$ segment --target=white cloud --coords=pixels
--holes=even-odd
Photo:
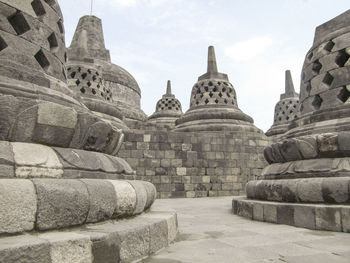
[[[235,43],[234,45],[228,46],[225,49],[225,54],[232,59],[236,61],[245,61],[250,60],[256,57],[260,54],[264,52],[268,47],[272,45],[273,42],[271,38],[266,36],[263,36],[259,37],[255,37],[250,39]]]

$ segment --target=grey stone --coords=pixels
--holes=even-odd
[[[146,206],[147,200],[148,195],[144,185],[142,181],[128,181],[132,186],[135,190],[136,196],[136,206],[134,212],[135,215],[143,212]]]
[[[304,136],[295,139],[298,148],[303,157],[307,159],[316,157],[318,154],[317,142],[315,136]]]
[[[90,202],[89,199],[89,195],[86,187],[84,183],[77,180],[67,179],[63,180],[55,179],[33,179],[37,194],[38,202],[38,206],[36,228],[40,230],[53,229],[77,225],[83,224],[85,222],[88,215]]]
[[[335,207],[319,206],[315,208],[316,224],[316,229],[324,230],[337,231],[341,231],[341,212],[340,208]]]
[[[35,189],[32,182],[30,180],[20,179],[0,179],[0,233],[16,233],[25,231],[29,231],[33,230],[36,217],[37,209],[37,201]]]
[[[88,215],[86,221],[87,223],[91,223],[100,221],[112,218],[112,216],[115,210],[117,202],[115,191],[113,185],[109,182],[103,180],[97,179],[83,179],[81,180],[87,188],[90,203]]]
[[[280,151],[282,155],[286,161],[291,161],[298,160],[302,159],[302,157],[297,146],[297,144],[295,140],[285,140],[287,141],[283,141],[283,142],[280,146]]]
[[[348,207],[342,207],[341,210],[342,229],[343,232],[346,232],[350,233],[350,208]]]
[[[340,151],[350,151],[350,133],[348,132],[340,132],[338,135],[338,146]]]
[[[264,221],[264,210],[263,212],[264,205],[260,203],[255,203],[253,206],[253,219],[256,220],[260,221]]]
[[[322,182],[322,191],[323,199],[328,203],[345,203],[349,201],[350,199],[349,187],[350,183],[350,178],[348,177],[334,177],[332,178],[324,178]]]
[[[296,202],[297,200],[297,190],[298,180],[283,180],[282,191],[282,200],[286,202]]]
[[[264,221],[272,223],[277,223],[277,206],[275,204],[271,203],[264,203],[264,209],[263,207],[264,217]]]
[[[0,141],[0,164],[13,165],[14,163],[14,158],[11,146],[9,142],[4,141]]]
[[[310,205],[311,206],[305,205],[298,205],[294,207],[294,220],[295,226],[300,227],[302,227],[310,229],[315,229],[316,227],[316,221],[315,212],[315,208]]]
[[[114,263],[119,261],[120,255],[119,256],[120,250],[120,240],[118,235],[117,234],[109,233],[111,234],[106,234],[101,237],[95,238],[94,235],[91,235],[92,245],[92,253],[93,259],[92,263]]]
[[[290,205],[279,205],[281,206],[277,206],[277,223],[280,224],[295,225],[294,218],[294,207]]]
[[[28,235],[16,235],[18,236],[6,237],[2,237],[0,244],[0,262],[5,263],[52,263],[51,259],[50,250],[50,246],[48,242],[40,238],[34,236]]]
[[[117,200],[117,204],[114,213],[113,217],[123,217],[133,215],[136,207],[137,199],[136,193],[134,188],[131,185],[131,184],[126,181],[108,180],[113,186],[115,190]]]
[[[238,215],[252,219],[253,217],[253,207],[251,203],[247,202],[238,202],[237,205],[237,213]]]
[[[330,134],[326,134],[318,135],[317,138],[318,148],[320,153],[327,152],[333,152],[338,150],[338,138],[337,134],[336,134],[328,133]]]
[[[50,247],[51,263],[66,263],[75,262],[79,263],[92,262],[91,242],[89,236],[75,233],[73,232],[49,232],[40,235],[40,238],[47,240],[49,243]]]
[[[74,109],[53,103],[40,103],[38,106],[38,116],[37,123],[40,124],[50,126],[54,126],[67,128],[74,129],[76,125],[77,121],[77,113]]]
[[[154,253],[164,247],[164,244],[168,244],[168,225],[166,220],[162,220],[164,221],[157,222],[151,225],[149,230],[150,232],[150,253]]]
[[[302,202],[322,202],[324,201],[322,193],[322,185],[323,179],[321,178],[311,178],[309,179],[304,179],[299,181],[297,187],[297,195],[298,199]]]

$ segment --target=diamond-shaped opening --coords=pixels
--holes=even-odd
[[[220,97],[222,97],[223,96],[221,92],[217,95]]]
[[[96,75],[99,76],[99,74],[100,73],[96,72]]]
[[[0,51],[1,51],[7,47],[8,46],[4,39],[0,36]]]
[[[214,94],[211,92],[209,94],[210,97],[213,97]]]
[[[234,101],[232,101],[232,104],[235,105]]]
[[[307,57],[310,61],[311,60],[313,56],[313,52],[310,52]]]
[[[228,93],[226,93],[227,97],[228,97],[232,96]]]
[[[64,32],[64,28],[63,25],[62,20],[58,20],[57,23],[58,28],[61,34],[65,33]]]
[[[67,71],[69,71],[73,68],[69,67],[68,66]]]
[[[336,64],[340,67],[344,67],[345,63],[348,61],[350,56],[344,51],[346,50],[343,50],[339,51],[337,56],[335,60]]]
[[[81,75],[82,79],[84,79],[88,76],[86,75],[88,74],[84,73],[82,74]]]
[[[94,82],[95,81],[96,81],[97,78],[94,74],[92,78]]]
[[[100,96],[101,94],[102,98],[104,95],[105,94],[101,92]]]
[[[205,86],[204,89],[207,93],[208,91],[208,86]]]
[[[58,48],[58,44],[56,36],[54,32],[48,37],[48,41],[49,43],[50,49],[52,52],[56,49]]]
[[[337,97],[339,97],[337,98],[343,102],[344,103],[348,101],[346,100],[348,100],[350,96],[350,92],[345,88],[347,87],[343,87],[340,91]]]
[[[17,35],[20,35],[30,30],[30,26],[26,20],[24,16],[21,12],[17,12],[17,13],[9,17],[8,20],[11,25],[14,29],[16,31]]]
[[[202,95],[201,93],[200,98],[203,98],[203,94]]]
[[[92,72],[89,68],[87,71],[90,75]]]
[[[83,86],[80,90],[82,94],[83,92],[83,95],[86,91],[84,87]]]
[[[314,98],[313,102],[312,103],[313,107],[317,110],[321,107],[323,100],[320,96],[321,95],[316,95]]]
[[[197,92],[197,94],[201,93],[200,89],[198,89]]]
[[[169,110],[173,109],[171,108],[173,107],[168,107]]]
[[[199,103],[199,101],[196,101],[197,106]]]
[[[217,87],[214,87],[213,90],[215,93],[217,91]]]
[[[72,72],[70,75],[71,78],[74,78],[76,74],[76,72]]]
[[[81,83],[79,79],[77,79],[75,83],[76,83],[76,84],[78,87],[80,83]]]
[[[289,120],[289,116],[288,117],[287,115],[286,120]]]
[[[79,67],[78,70],[78,72],[81,72],[81,67]]]
[[[98,83],[97,88],[100,88],[100,85]]]
[[[178,110],[179,110],[177,106],[175,109]]]
[[[227,104],[228,103],[227,99],[224,99],[224,103]]]
[[[323,49],[329,52],[331,52],[331,51],[335,44],[333,41],[328,41],[326,45],[325,45]]]
[[[320,71],[322,67],[322,64],[318,61],[320,60],[316,60],[313,64],[312,66],[312,70],[316,73],[318,74]]]
[[[48,69],[50,65],[49,61],[46,57],[43,51],[40,49],[34,56],[37,61],[43,69],[47,70]]]
[[[324,83],[330,86],[334,78],[331,74],[327,72],[322,81]]]
[[[45,9],[40,0],[34,0],[31,4],[34,11],[37,16],[41,16],[46,14],[46,13]]]
[[[209,102],[209,100],[207,98],[205,101],[205,104],[208,104]]]
[[[226,90],[226,88],[224,86],[222,89],[222,92],[225,92]]]
[[[87,84],[89,88],[92,84],[89,80],[87,83]]]
[[[215,100],[216,105],[219,101],[218,99],[215,99]]]
[[[107,100],[110,100],[110,97],[107,97]]]
[[[213,86],[213,84],[210,80],[208,84],[209,86]]]
[[[97,90],[93,89],[91,90],[94,95],[96,94],[96,91]]]

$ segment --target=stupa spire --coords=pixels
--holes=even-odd
[[[214,48],[213,46],[209,46],[208,49],[208,56],[207,69],[207,73],[216,73],[218,72],[217,67],[215,52]]]
[[[172,94],[171,89],[171,82],[169,79],[167,82],[167,88],[166,93],[167,95],[171,95]]]
[[[295,93],[294,87],[291,74],[290,70],[286,70],[285,73],[285,92],[288,96],[290,94],[292,95],[296,94]]]

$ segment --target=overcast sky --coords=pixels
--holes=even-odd
[[[274,108],[279,99],[279,95],[284,92],[284,73],[287,68],[291,70],[295,88],[299,92],[301,70],[305,54],[312,45],[315,27],[340,14],[350,8],[350,0],[94,0],[93,14],[102,19],[106,48],[110,50],[112,62],[123,67],[133,75],[141,88],[142,95],[141,102],[142,108],[148,116],[154,112],[156,103],[166,91],[166,83],[169,78],[172,82],[172,91],[182,104],[184,112],[188,109],[191,91],[198,77],[206,72],[207,49],[209,45],[215,46],[219,72],[227,74],[237,93],[238,105],[243,112],[253,117],[256,126],[266,131],[272,125]],[[58,0],[64,16],[67,46],[69,46],[76,26],[81,16],[90,14],[90,0]]]

